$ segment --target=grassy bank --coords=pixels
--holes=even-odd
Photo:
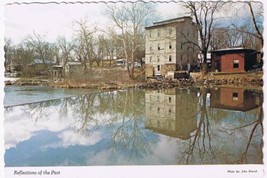
[[[100,89],[118,89],[135,87],[142,88],[167,88],[187,86],[194,86],[199,87],[203,86],[210,87],[218,86],[237,87],[244,87],[254,89],[261,89],[263,85],[263,72],[233,73],[210,73],[204,77],[199,73],[191,73],[189,79],[161,80],[154,79],[145,81],[144,78],[144,71],[141,67],[135,70],[135,80],[130,78],[126,69],[116,67],[118,68],[96,68],[92,70],[87,73],[82,72],[64,79],[65,80],[54,82],[44,78],[21,78],[15,81],[6,82],[6,84],[27,85],[49,85],[53,87],[70,88],[77,88]]]
[[[135,70],[135,80],[131,79],[128,74],[127,70],[123,68],[96,68],[86,74],[82,74],[68,77],[61,82],[50,82],[50,85],[54,87],[75,88],[85,88],[92,89],[90,88],[107,89],[118,89],[125,88],[134,87],[145,82],[143,76],[142,78],[144,70],[140,68],[136,69]]]

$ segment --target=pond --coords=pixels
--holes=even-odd
[[[202,88],[185,88],[181,89],[151,90],[142,90],[134,89],[114,91],[97,91],[70,96],[66,95],[60,98],[13,106],[6,106],[4,111],[5,145],[5,167],[42,166],[76,166],[111,165],[194,165],[227,164],[263,164],[262,159],[263,155],[262,148],[263,126],[262,91],[253,91],[240,88],[216,88],[212,89]],[[19,97],[28,97],[24,95]]]

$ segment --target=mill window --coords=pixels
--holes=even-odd
[[[172,49],[172,45],[170,41],[169,45],[169,49]]]
[[[170,54],[169,56],[169,62],[173,61],[172,60],[172,56]]]
[[[160,65],[157,66],[158,71],[160,71]]]
[[[239,60],[234,60],[233,63],[233,68],[239,68]]]

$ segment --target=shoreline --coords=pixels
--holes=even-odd
[[[218,74],[211,73],[204,77],[200,77],[200,74],[194,74],[188,79],[174,79],[170,80],[166,79],[149,79],[145,81],[137,81],[133,80],[125,82],[119,80],[107,82],[96,81],[84,80],[78,81],[74,79],[71,79],[63,81],[54,82],[48,79],[40,78],[5,78],[5,85],[16,85],[20,86],[27,85],[31,85],[48,86],[58,88],[77,88],[90,89],[111,90],[132,88],[149,89],[161,89],[179,87],[232,87],[254,89],[262,89],[264,81],[263,80],[263,72],[260,73],[255,73],[233,74]]]

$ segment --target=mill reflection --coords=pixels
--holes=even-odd
[[[145,110],[146,120],[145,124],[146,128],[168,136],[179,138],[185,140],[189,138],[191,133],[197,129],[197,91],[192,89],[167,89],[169,90],[146,91],[145,96],[146,109]]]
[[[255,94],[255,92],[247,90],[243,88],[220,88],[212,90],[211,91],[211,102],[210,104],[211,108],[225,109],[228,110],[244,111],[248,111],[256,108],[260,106],[261,105],[260,98],[260,97]]]

